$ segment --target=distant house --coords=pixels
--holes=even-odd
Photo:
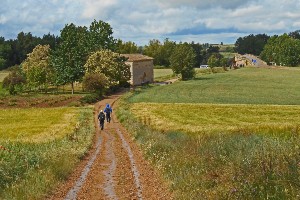
[[[235,55],[234,60],[234,66],[239,67],[243,67],[248,65],[249,63],[246,58],[246,57],[239,55]]]
[[[145,83],[151,83],[154,81],[153,62],[153,58],[140,54],[123,54],[121,55],[129,59],[125,62],[125,63],[130,66],[130,70],[131,74],[130,84],[135,86],[137,85],[141,85]]]

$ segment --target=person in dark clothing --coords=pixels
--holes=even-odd
[[[106,114],[106,118],[107,122],[109,122],[110,124],[111,118],[112,109],[111,106],[108,104],[106,104],[106,109],[105,107],[104,111]]]
[[[104,128],[105,115],[103,111],[104,110],[101,110],[98,116],[98,119],[100,123],[100,127],[102,131]]]

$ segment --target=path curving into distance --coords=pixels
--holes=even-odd
[[[117,100],[122,94],[122,93],[110,96],[103,100],[95,104],[94,113],[96,130],[95,141],[94,145],[88,156],[78,166],[70,176],[69,180],[57,189],[48,199],[63,199],[67,200],[84,199],[98,200],[109,199],[113,200],[122,199],[168,199],[172,199],[172,195],[168,189],[160,174],[145,160],[141,151],[137,144],[133,141],[131,137],[118,121],[113,111],[111,123],[105,123],[104,130],[100,130],[97,117],[100,109],[104,110],[106,103],[110,103],[115,111],[118,105]]]

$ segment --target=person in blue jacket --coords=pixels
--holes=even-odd
[[[112,110],[111,106],[107,103],[105,108],[104,111],[106,114],[106,118],[107,122],[109,122],[110,124]]]

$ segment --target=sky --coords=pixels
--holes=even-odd
[[[222,42],[225,44],[234,44],[238,38],[246,36],[250,34],[265,34],[270,35],[288,33],[293,31],[300,30],[300,0],[1,0],[0,11],[0,35],[6,39],[15,39],[18,33],[22,31],[26,33],[30,32],[36,36],[42,36],[49,33],[59,35],[66,24],[73,23],[78,26],[89,26],[94,19],[104,21],[110,24],[113,30],[113,36],[118,39],[135,42],[138,46],[147,45],[151,39],[158,39],[162,41],[167,38],[174,41],[217,44]]]

